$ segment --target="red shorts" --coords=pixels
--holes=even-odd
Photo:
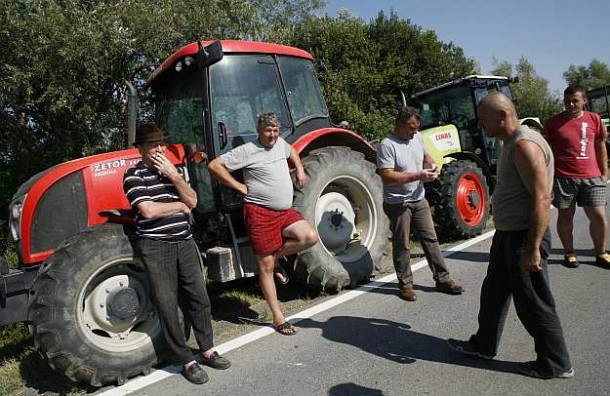
[[[244,212],[245,226],[248,234],[251,240],[252,248],[255,254],[259,256],[266,256],[272,254],[281,248],[284,243],[282,232],[285,228],[299,221],[304,219],[302,215],[292,208],[286,210],[280,211],[269,209],[259,205],[251,203],[244,203]]]

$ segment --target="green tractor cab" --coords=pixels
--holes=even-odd
[[[600,114],[607,128],[610,128],[610,86],[607,85],[602,87],[590,90],[587,92],[588,102],[585,108],[589,111],[595,112]]]

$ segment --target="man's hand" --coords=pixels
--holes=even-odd
[[[306,175],[303,168],[302,167],[299,169],[297,169],[296,174],[296,178],[297,184],[299,188],[303,188],[305,186],[306,182]]]
[[[437,179],[439,175],[438,170],[433,168],[434,169],[423,169],[422,171],[422,175],[421,180],[426,183],[433,181]]]
[[[542,271],[542,261],[540,253],[538,249],[529,251],[525,251],[521,254],[520,265],[522,272],[538,272]]]
[[[157,153],[151,157],[152,163],[156,171],[162,176],[167,177],[171,179],[175,177],[181,177],[177,169],[167,158],[163,153]]]
[[[187,205],[180,201],[181,205],[182,203],[181,209],[180,211],[185,214],[188,215],[192,214],[191,213],[191,210]]]
[[[247,192],[247,187],[245,184],[241,183],[240,182],[238,186],[236,189],[239,195],[246,196],[248,191]]]

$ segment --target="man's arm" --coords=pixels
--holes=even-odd
[[[550,219],[551,195],[550,181],[548,179],[545,157],[543,150],[536,143],[526,140],[522,140],[517,143],[515,150],[515,164],[518,172],[526,188],[531,193],[531,216],[529,229],[526,246],[521,261],[521,266],[523,270],[529,272],[542,270],[541,258],[539,249],[544,235],[548,227]]]
[[[438,167],[438,165],[434,160],[429,154],[425,154],[424,157],[423,164],[423,168],[432,170],[436,172],[438,177],[438,174],[440,174],[440,167]]]
[[[123,189],[131,205],[139,211],[140,215],[146,219],[150,219],[160,217],[172,215],[181,212],[188,214],[192,211],[183,201],[167,202],[154,202],[148,194],[145,182],[142,178],[132,173],[124,177],[123,185]]]
[[[187,214],[187,215],[191,213],[191,209],[185,203],[181,201],[169,202],[162,202],[144,201],[137,204],[137,208],[140,213],[145,219],[149,219],[161,217],[168,216],[181,212]]]
[[[388,185],[395,184],[403,184],[419,180],[426,182],[434,181],[438,176],[435,170],[428,169],[424,169],[418,172],[400,172],[393,169],[386,168],[384,169],[379,169],[379,173],[383,183]]]
[[[608,134],[604,123],[600,121],[601,134],[595,141],[595,147],[597,163],[603,178],[606,180],[608,179],[608,155],[606,145],[606,141]]]
[[[209,163],[208,168],[209,171],[212,176],[222,183],[238,191],[240,194],[245,195],[247,194],[247,189],[246,185],[236,180],[231,174],[228,170],[224,162],[221,157],[218,157]]]
[[[151,158],[153,165],[159,174],[168,178],[172,183],[176,189],[183,203],[191,210],[195,208],[197,204],[197,197],[196,193],[186,181],[185,181],[176,168],[164,154],[159,154]]]
[[[390,168],[379,169],[379,173],[384,184],[390,185],[393,184],[403,184],[419,180],[426,182],[430,182],[434,180],[438,177],[440,170],[432,157],[425,153],[423,163],[423,170],[416,172],[400,172]]]
[[[290,155],[289,157],[296,169],[296,179],[299,187],[302,188],[306,185],[306,176],[299,155],[295,149],[291,147]]]

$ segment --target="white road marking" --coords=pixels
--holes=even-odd
[[[376,280],[368,283],[317,305],[295,314],[287,318],[293,323],[297,323],[301,320],[311,317],[348,301],[368,292],[370,289],[381,288],[384,284],[396,280],[396,274],[392,273]],[[137,377],[120,386],[98,394],[98,396],[123,396],[135,392],[180,372],[181,368],[178,366],[167,366],[156,370],[147,376]],[[219,354],[224,354],[253,342],[261,338],[276,332],[271,326],[266,326],[226,342],[215,347]],[[487,239],[494,235],[495,229],[475,238],[466,241],[443,252],[444,257],[450,256],[469,247]],[[416,271],[427,266],[427,261],[424,259],[412,265],[412,270]]]

